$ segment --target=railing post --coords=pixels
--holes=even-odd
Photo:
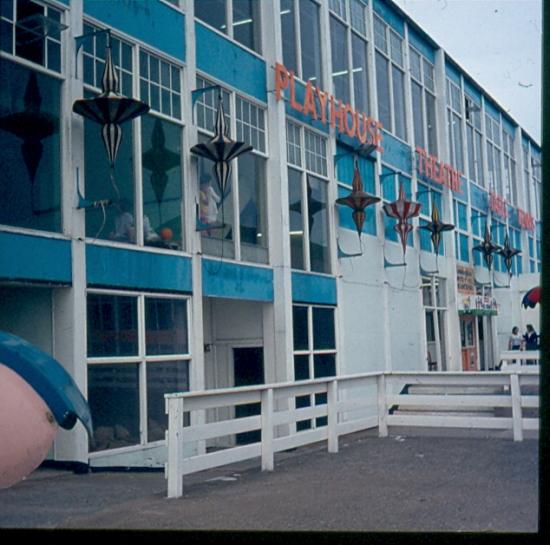
[[[336,379],[327,384],[327,400],[328,422],[328,453],[337,453],[339,449],[338,440],[338,432],[337,428],[338,420],[338,384]]]
[[[378,396],[378,419],[379,437],[388,437],[387,414],[386,389],[386,377],[384,373],[383,373],[378,376],[377,382]]]
[[[166,411],[168,415],[168,429],[166,433],[167,453],[167,466],[166,468],[167,488],[167,498],[176,498],[181,497],[183,492],[182,479],[183,448],[183,398],[177,397],[166,398]]]
[[[512,413],[513,435],[514,441],[523,441],[522,413],[521,400],[521,392],[519,382],[519,378],[517,373],[510,373],[510,385],[512,404]]]
[[[273,471],[274,467],[273,434],[273,388],[269,388],[261,391],[261,459],[262,471]]]

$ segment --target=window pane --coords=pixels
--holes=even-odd
[[[295,21],[294,0],[281,0],[281,33],[284,37],[283,44],[283,62],[287,69],[297,73],[296,46],[296,34]]]
[[[366,35],[365,9],[364,4],[359,0],[351,0],[350,8],[351,16],[351,24],[353,29],[354,29],[363,35]]]
[[[304,269],[304,259],[303,242],[304,238],[302,208],[302,189],[301,176],[300,172],[292,169],[288,169],[289,199],[289,211],[290,209],[289,219],[291,254],[291,267],[297,269]]]
[[[140,443],[139,423],[139,366],[135,364],[113,364],[109,365],[88,365],[88,399],[94,427],[94,433],[93,438],[90,442],[90,451],[96,451],[124,447]]]
[[[143,219],[144,241],[145,245],[177,249],[181,248],[182,234],[181,207],[182,203],[181,156],[181,129],[178,125],[156,118],[151,115],[145,115],[141,120],[142,134],[143,197],[143,207],[144,215]]]
[[[312,271],[319,272],[329,272],[328,232],[327,209],[327,183],[308,174],[307,181],[308,217],[310,260],[310,267]]]
[[[109,199],[113,203],[104,207],[94,207],[86,209],[86,236],[96,239],[107,239],[130,243],[136,243],[134,200],[133,143],[132,124],[127,124],[122,127],[123,136],[118,152],[112,180],[110,174],[109,160],[101,136],[101,125],[85,119],[84,124],[85,165],[85,196],[87,200],[93,201]],[[93,96],[87,92],[86,96]]]
[[[87,303],[87,345],[88,357],[99,357],[130,356],[138,354],[137,305],[137,298],[133,297],[95,294],[88,294]]]
[[[377,86],[378,108],[378,117],[383,126],[386,130],[391,131],[390,90],[388,72],[388,62],[380,53],[376,52],[376,74]]]
[[[260,35],[259,2],[256,0],[233,0],[233,36],[235,40],[255,51],[260,52]]]
[[[164,395],[168,393],[184,392],[189,390],[189,361],[172,361],[170,362],[147,362],[146,366],[147,380],[147,420],[148,442],[164,440],[169,418],[165,412],[165,402]]]
[[[347,43],[347,38],[346,27],[339,21],[335,18],[331,16],[330,23],[332,61],[332,74],[334,95],[345,103],[350,103],[349,88],[348,52]]]
[[[300,27],[302,62],[302,79],[306,80],[311,80],[314,85],[322,88],[321,67],[320,21],[319,16],[319,6],[311,0],[302,0],[299,2],[300,18]]]
[[[421,56],[414,50],[411,48],[409,49],[410,55],[410,67],[412,76],[418,80],[418,81],[422,82],[421,61]]]
[[[295,356],[294,360],[295,380],[306,380],[310,378],[309,369],[309,358],[306,354],[301,356]]]
[[[41,35],[37,35],[32,29],[32,20],[37,16],[45,15],[43,6],[27,0],[27,1],[17,1],[17,15],[16,36],[16,55],[41,65],[46,65],[44,47],[46,39]]]
[[[404,73],[392,65],[393,90],[395,125],[395,135],[405,140],[406,138],[405,100],[404,95]]]
[[[335,354],[315,354],[314,357],[314,378],[321,378],[331,376],[335,376],[336,373],[335,362],[336,357]]]
[[[50,231],[61,231],[60,188],[61,171],[60,166],[60,82],[49,77],[2,59],[0,63],[0,169],[0,224]]]
[[[309,348],[308,333],[308,309],[304,306],[295,306],[293,308],[293,328],[294,350],[306,350]]]
[[[173,300],[165,298],[155,298],[145,297],[145,304],[146,334],[146,354],[151,355],[184,354],[189,353],[188,338],[187,309],[187,304],[185,300]]]
[[[426,107],[428,148],[427,149],[428,152],[433,155],[437,155],[438,151],[437,140],[436,106],[435,97],[429,93],[425,93]]]
[[[315,350],[324,349],[334,349],[335,345],[334,309],[330,308],[313,307],[313,341]]]
[[[265,160],[251,153],[247,153],[238,158],[239,186],[240,224],[241,250],[242,260],[267,263],[268,259],[267,250],[267,230],[265,176]]]
[[[411,82],[412,102],[413,119],[414,131],[415,145],[425,148],[423,125],[423,110],[422,89],[420,85],[413,81]]]
[[[354,88],[355,111],[360,112],[369,113],[368,92],[367,43],[353,34],[352,39],[353,84]]]
[[[194,9],[195,17],[217,29],[225,33],[227,33],[225,0],[195,0],[194,5]]]

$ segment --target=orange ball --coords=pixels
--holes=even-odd
[[[160,235],[163,240],[168,240],[172,239],[173,235],[173,230],[167,227],[165,228],[164,228],[160,231]]]

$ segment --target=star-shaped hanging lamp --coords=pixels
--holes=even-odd
[[[336,200],[336,203],[350,207],[352,210],[352,218],[356,227],[359,238],[361,241],[361,235],[366,215],[365,211],[366,207],[380,201],[380,198],[364,192],[362,179],[359,170],[357,161],[355,161],[354,170],[354,174],[352,184],[352,191],[345,197],[340,198]]]
[[[115,68],[112,61],[111,46],[111,41],[108,34],[106,49],[106,59],[102,81],[102,93],[92,98],[76,100],[73,105],[73,112],[102,125],[102,137],[107,153],[111,168],[113,168],[122,138],[121,124],[147,113],[150,109],[149,105],[136,99],[123,96],[119,92],[119,83]]]
[[[497,250],[497,253],[504,258],[505,265],[507,270],[510,277],[512,276],[512,261],[513,257],[521,253],[521,250],[517,249],[511,247],[508,233],[506,233],[505,241],[504,246]]]
[[[223,106],[223,100],[221,91],[218,96],[218,107],[216,115],[215,130],[215,134],[209,141],[193,146],[190,151],[215,163],[213,168],[217,184],[223,199],[226,193],[227,184],[231,169],[230,162],[242,154],[253,150],[252,146],[240,141],[234,141],[227,136],[227,130]]]
[[[493,254],[501,248],[493,242],[488,224],[486,224],[485,232],[483,242],[478,245],[473,247],[473,250],[481,252],[489,270],[490,271],[492,267],[493,259]]]
[[[439,253],[439,248],[441,240],[441,233],[445,231],[449,231],[454,229],[455,225],[451,224],[447,224],[439,220],[439,211],[437,206],[434,201],[432,207],[431,221],[423,225],[419,225],[419,229],[423,229],[429,231],[431,234],[431,239],[436,255],[440,254]]]
[[[397,219],[396,225],[394,225],[394,229],[399,235],[403,250],[403,256],[406,252],[407,239],[408,235],[413,228],[413,226],[407,221],[410,219],[419,215],[422,205],[423,204],[407,200],[405,195],[404,184],[400,184],[399,196],[398,200],[391,203],[387,203],[383,205],[384,212],[390,217]]]

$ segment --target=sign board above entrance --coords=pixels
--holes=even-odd
[[[318,120],[323,124],[329,123],[331,128],[337,127],[338,131],[358,140],[361,145],[374,145],[378,151],[382,152],[381,142],[382,138],[382,124],[378,121],[361,112],[357,112],[348,104],[344,104],[341,100],[337,100],[334,96],[315,87],[308,81],[305,87],[304,99],[300,103],[296,99],[296,88],[295,73],[279,63],[275,63],[275,96],[277,101],[283,99],[283,91],[288,89],[290,107],[298,112],[310,117],[314,120]]]

